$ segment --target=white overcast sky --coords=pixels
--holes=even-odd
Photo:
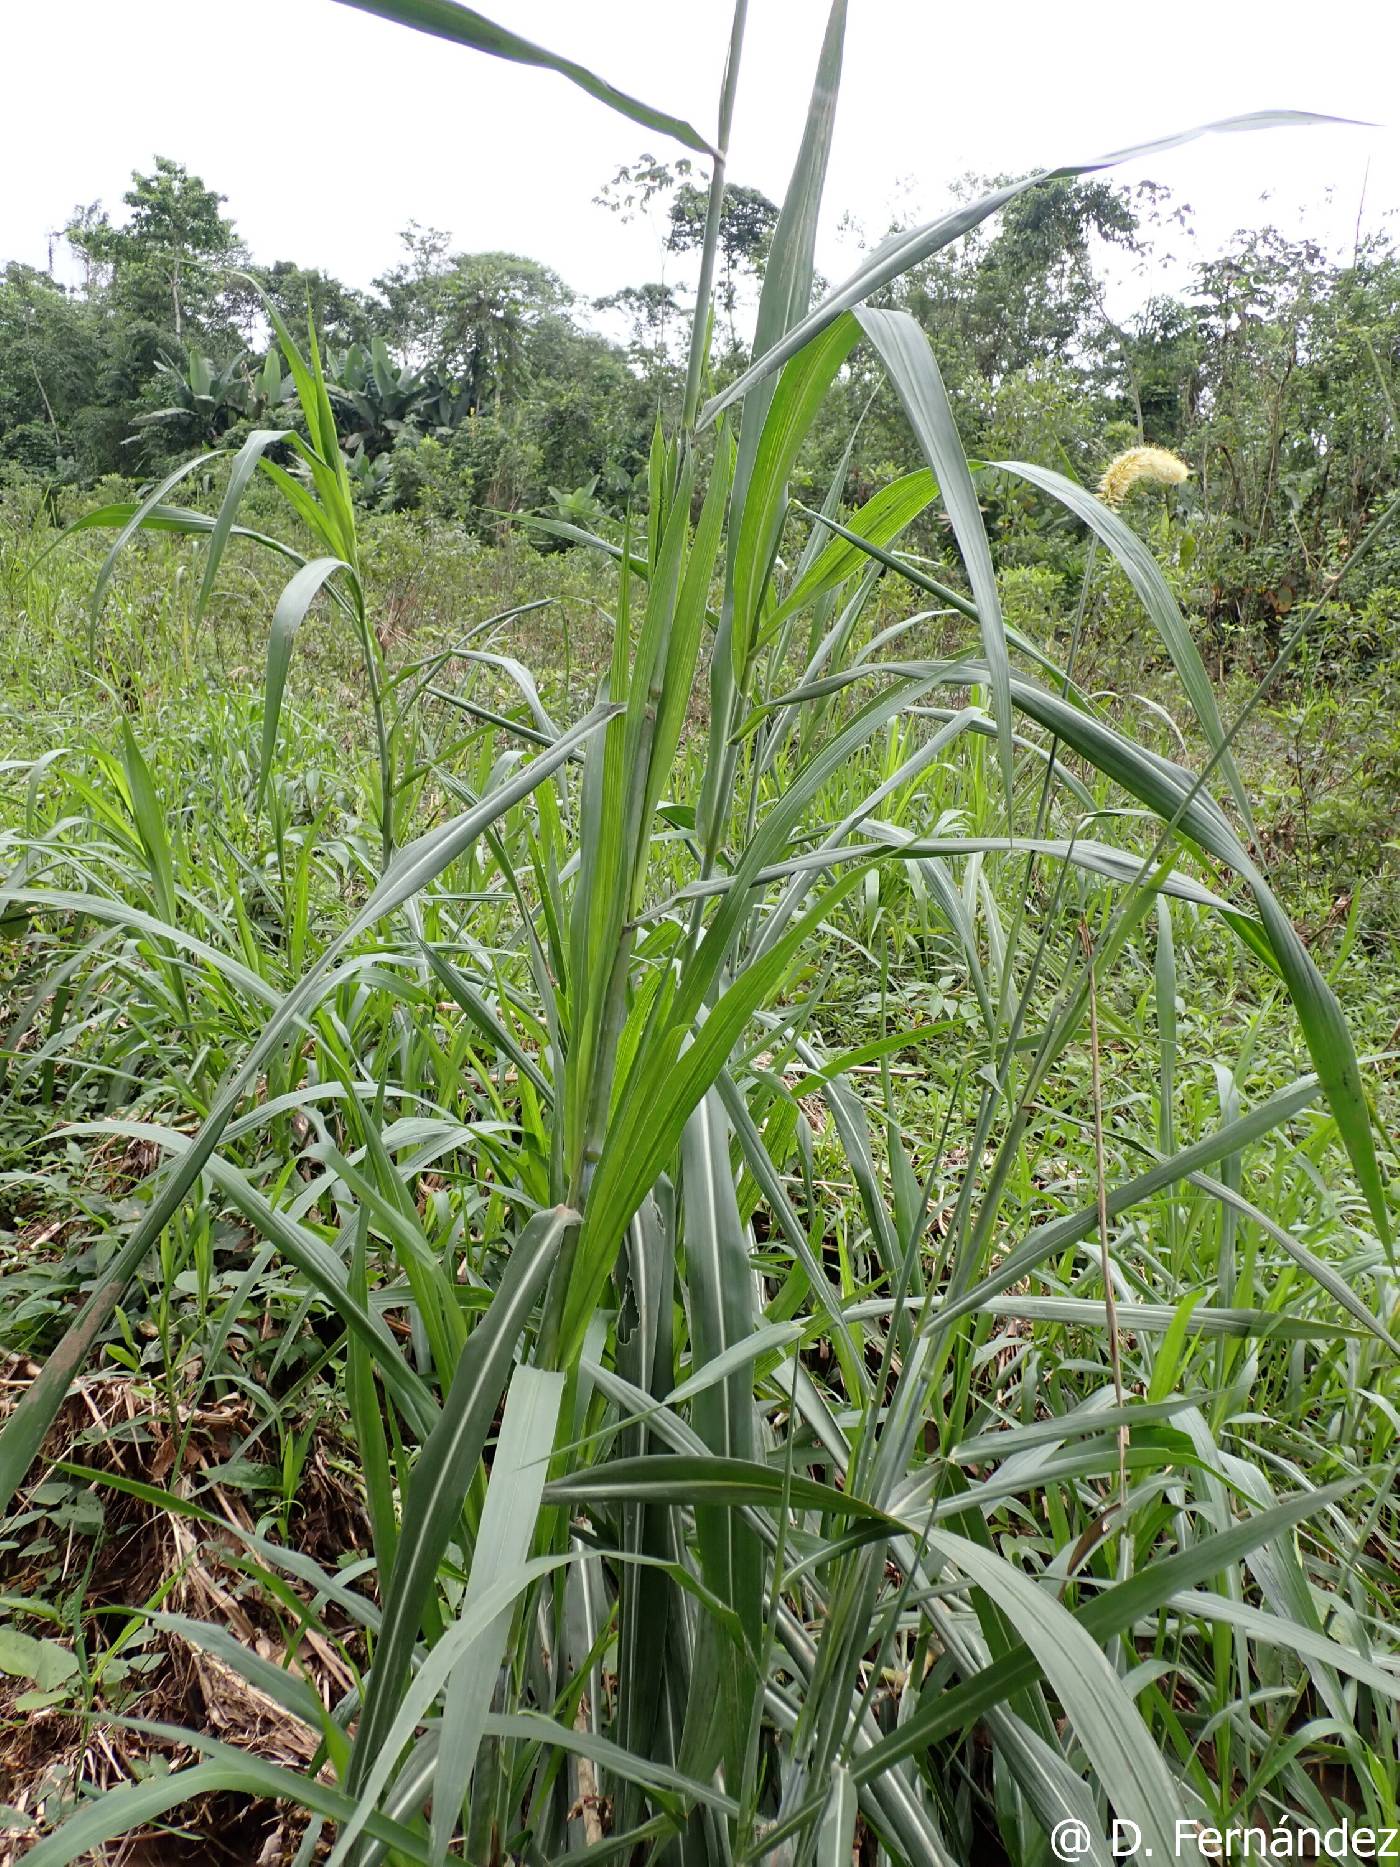
[[[666,145],[551,74],[517,69],[324,0],[86,0],[23,6],[7,0],[0,40],[0,258],[45,263],[47,239],[78,203],[100,198],[118,215],[130,172],[160,153],[181,161],[222,192],[256,262],[288,257],[363,285],[396,260],[398,231],[411,219],[448,231],[459,249],[509,249],[546,261],[589,296],[660,275],[657,230],[620,225],[591,199],[619,164]],[[1374,120],[1380,128],[1328,128],[1213,138],[1122,171],[1167,182],[1195,209],[1201,249],[1265,218],[1348,249],[1359,212],[1370,229],[1400,209],[1400,4],[1395,0],[1347,0],[1327,8],[1288,0],[1081,0],[1072,9],[1019,0],[955,7],[932,0],[851,0],[846,62],[818,264],[833,279],[854,265],[859,247],[838,225],[847,211],[878,238],[892,214],[934,213],[946,202],[948,179],[969,170],[1014,172],[1123,146],[1219,116],[1282,106]],[[483,0],[483,9],[522,33],[593,66],[617,85],[706,129],[712,124],[730,12],[728,0]],[[752,0],[730,174],[780,199],[801,126],[826,0]]]

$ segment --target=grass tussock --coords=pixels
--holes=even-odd
[[[316,344],[268,313],[298,396],[297,426],[246,440],[212,509],[182,505],[180,477],[5,550],[6,598],[22,626],[8,711],[4,835],[7,1409],[1,1437],[8,1830],[33,1866],[147,1857],[309,1862],[1043,1862],[1056,1823],[1131,1821],[1159,1858],[1178,1857],[1177,1827],[1397,1822],[1397,1332],[1389,1072],[1371,1011],[1361,1057],[1344,1009],[1366,975],[1348,918],[1301,935],[1266,870],[1249,782],[1252,724],[1310,623],[1304,613],[1261,691],[1223,707],[1156,559],[1106,498],[1026,462],[968,462],[925,334],[872,296],[1012,195],[907,234],[813,307],[812,246],[845,35],[837,0],[767,274],[752,368],[707,401],[704,293],[679,431],[656,434],[645,491],[624,528],[549,559],[470,554],[466,607],[450,540],[398,559],[357,508]],[[909,419],[908,469],[855,509],[794,507],[787,489],[806,434],[857,343],[877,354]],[[1037,637],[1008,622],[978,494],[987,475],[1011,476],[1096,539],[1078,604]],[[1087,679],[1081,621],[1097,575],[1133,590],[1164,699],[1108,696]],[[682,126],[461,10],[377,0],[374,10],[558,71],[659,130]],[[901,551],[906,528],[937,501],[947,521],[947,563]],[[743,31],[741,7],[715,140],[726,142]]]

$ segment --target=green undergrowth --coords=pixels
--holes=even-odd
[[[968,461],[925,333],[870,297],[1015,192],[903,235],[811,310],[813,238],[845,31],[835,0],[794,179],[773,240],[751,367],[708,400],[703,302],[679,429],[658,434],[627,525],[549,553],[366,516],[356,504],[315,339],[269,317],[298,398],[298,424],[52,529],[18,510],[3,537],[3,1345],[1,1673],[9,1824],[37,1867],[100,1859],[148,1832],[175,1858],[351,1863],[1043,1863],[1064,1820],[1105,1863],[1115,1816],[1160,1857],[1190,1858],[1183,1829],[1397,1824],[1400,1288],[1393,1259],[1395,974],[1364,876],[1294,864],[1276,745],[1312,609],[1264,680],[1208,668],[1157,553],[1086,488],[1029,463]],[[877,358],[909,420],[909,460],[854,510],[837,473],[819,511],[788,496],[805,437],[857,344]],[[1093,537],[1078,590],[1036,593],[997,571],[978,493],[995,473]],[[460,9],[378,0],[373,8],[564,75],[653,129],[705,149],[697,133]],[[900,543],[927,510],[948,520],[937,562]],[[727,141],[743,6],[716,131]]]
[[[353,1574],[373,1540],[347,1396],[347,1348],[295,1266],[268,1248],[258,1198],[333,1236],[363,1200],[380,1252],[413,1235],[477,1289],[495,1282],[516,1184],[547,1186],[548,1133],[512,1065],[382,929],[360,945],[372,968],[318,1017],[315,1065],[276,1064],[260,1092],[268,1116],[222,1150],[248,1192],[215,1185],[171,1227],[121,1303],[88,1378],[91,1411],[64,1417],[58,1464],[17,1522],[7,1559],[17,1638],[12,1711],[43,1701],[52,1753],[27,1771],[46,1810],[61,1810],[79,1787],[82,1714],[170,1716],[168,1643],[137,1610],[165,1599],[169,1563],[143,1570],[160,1513],[122,1487],[189,1463],[185,1502]],[[281,748],[264,808],[256,800],[269,577],[254,559],[230,569],[228,596],[195,623],[188,546],[157,537],[124,561],[92,656],[88,601],[97,563],[71,539],[28,574],[7,563],[5,834],[34,874],[157,914],[169,888],[182,926],[281,994],[374,887],[379,850],[375,762],[364,730],[364,673],[329,617],[308,620],[283,713]],[[1152,1421],[1132,1442],[1144,1488],[1164,1487],[1188,1443],[1155,1398],[1176,1396],[1256,1494],[1347,1481],[1354,1488],[1294,1559],[1315,1603],[1346,1603],[1370,1646],[1393,1621],[1394,1363],[1269,1233],[1190,1188],[1151,1200],[1114,1233],[1127,1392]],[[5,1349],[18,1369],[51,1351],[67,1313],[142,1214],[142,1177],[256,1035],[257,1001],[205,966],[177,964],[158,938],[65,911],[6,927]],[[871,1201],[928,1198],[930,1276],[967,1175],[984,1015],[936,876],[877,870],[829,918],[768,1012],[801,1030],[802,1052],[757,1032],[745,1047],[751,1079],[782,1087],[766,1126],[803,1226],[851,1304],[880,1301]],[[1209,911],[1181,901],[1136,929],[1099,1001],[1103,1141],[1110,1184],[1286,1090],[1310,1065],[1283,992]],[[491,615],[549,596],[501,629],[493,646],[532,667],[546,709],[585,706],[599,675],[608,572],[587,553],[489,552],[393,524],[368,530],[366,558],[390,658],[410,665]],[[1113,1399],[1094,1263],[1071,1249],[977,1320],[947,1381],[967,1437],[1022,1428]],[[1327,1121],[1304,1111],[1224,1164],[1230,1182],[1383,1314],[1394,1292]],[[1269,1731],[1307,1727],[1311,1673],[1285,1649],[1241,1702],[1239,1669],[1261,1663],[1247,1621],[1218,1624],[1193,1662],[1204,1697],[1184,1727],[1163,1700],[1150,1723],[1202,1789],[1216,1779],[1199,1733],[1233,1719],[1246,1755],[1280,1753],[1269,1794],[1298,1807],[1311,1771],[1349,1753],[1323,1726],[1295,1753]],[[1069,1052],[1011,1167],[999,1229],[1009,1250],[1029,1230],[1093,1203],[1096,1174],[1091,1057],[1082,1043]],[[985,1516],[997,1547],[1032,1567],[1084,1537],[1114,1485],[1112,1435],[1046,1489],[1032,1464]],[[1400,980],[1374,939],[1315,893],[1316,946],[1365,1054],[1388,1051],[1400,1011]],[[971,768],[935,765],[887,813],[932,831],[996,834],[987,748]],[[984,992],[993,993],[1022,874],[970,863],[948,876],[972,926]],[[521,965],[499,879],[467,865],[434,915],[463,912],[502,982]],[[1086,876],[1065,896],[1040,876],[1027,900],[1061,977],[1104,893]],[[812,804],[812,822],[835,822],[928,728],[899,717]],[[802,1316],[801,1292],[757,1186],[739,1178],[770,1317]],[[415,1203],[399,1220],[357,1177],[350,1192],[321,1162],[365,1160],[364,1123],[376,1119]],[[264,1641],[290,1638],[266,1568],[237,1589]],[[461,663],[440,678],[528,724],[528,708],[491,667],[464,683]],[[426,828],[454,806],[447,787],[426,783],[400,833]],[[500,743],[482,739],[452,761],[459,781],[485,785]],[[675,791],[694,790],[705,707],[683,734]],[[423,733],[450,742],[459,715],[445,699],[424,708]],[[1235,1615],[1267,1612],[1251,1570],[1239,1568]],[[140,769],[163,806],[163,837],[139,816]],[[818,1378],[834,1361],[821,1325],[802,1354]],[[1384,1124],[1395,1107],[1389,1060],[1371,1079]],[[325,1612],[352,1668],[364,1658],[343,1615]],[[1246,770],[1267,772],[1268,733],[1242,747]],[[1243,1335],[1217,1332],[1232,1313],[1259,1316]],[[1351,1742],[1383,1757],[1387,1725]]]

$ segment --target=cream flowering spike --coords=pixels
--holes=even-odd
[[[1106,504],[1117,507],[1136,484],[1144,483],[1167,486],[1180,484],[1191,475],[1191,470],[1178,456],[1166,449],[1150,446],[1137,446],[1119,454],[1109,463],[1099,482],[1099,494]]]

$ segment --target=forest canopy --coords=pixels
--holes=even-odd
[[[224,196],[168,157],[134,176],[116,215],[97,203],[74,211],[63,236],[68,262],[47,273],[12,260],[0,278],[0,471],[89,488],[110,474],[146,480],[195,448],[232,446],[254,427],[293,425],[296,399],[252,280],[296,330],[315,324],[357,493],[367,505],[452,519],[488,536],[511,514],[546,511],[581,520],[622,513],[639,483],[657,416],[672,412],[682,389],[688,260],[702,239],[705,198],[686,158],[667,164],[646,153],[601,187],[597,207],[628,217],[659,207],[668,280],[639,281],[589,302],[540,260],[510,253],[453,251],[446,234],[410,224],[397,258],[363,290],[287,258],[268,263],[246,251]],[[1112,454],[1141,442],[1176,450],[1193,466],[1198,609],[1212,626],[1272,630],[1396,488],[1395,410],[1400,389],[1400,257],[1388,233],[1361,240],[1345,260],[1268,225],[1242,232],[1172,296],[1140,291],[1128,316],[1111,314],[1186,239],[1191,213],[1157,183],[1062,182],[1019,196],[996,222],[899,279],[879,300],[912,312],[931,338],[970,454],[1019,457],[1092,483]],[[801,464],[809,488],[824,485],[858,419],[846,492],[867,496],[899,454],[899,411],[872,358],[849,364]],[[741,371],[777,208],[755,189],[730,185],[720,225],[714,371],[720,383]],[[1014,562],[1061,568],[1063,537],[1043,536],[1029,489],[988,492]],[[1364,587],[1389,586],[1398,576],[1382,554]]]

